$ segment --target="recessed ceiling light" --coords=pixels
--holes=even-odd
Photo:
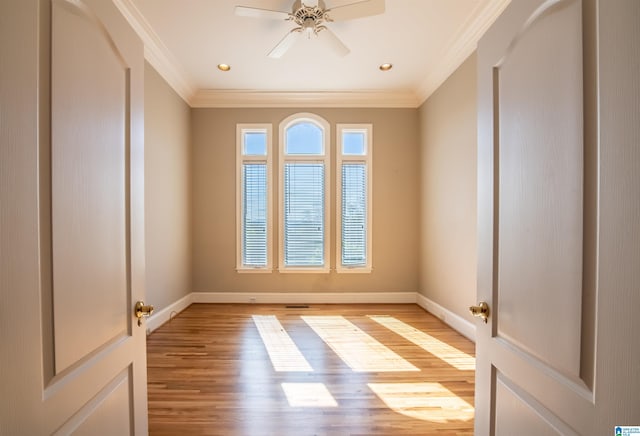
[[[382,71],[388,71],[392,69],[393,67],[394,66],[390,63],[384,63],[379,66],[379,69]]]
[[[217,67],[218,69],[225,72],[230,70],[231,68],[231,66],[227,64],[221,63],[222,64],[218,64]]]

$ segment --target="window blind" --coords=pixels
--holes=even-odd
[[[242,221],[243,225],[242,256],[242,262],[244,266],[250,266],[259,267],[267,265],[267,167],[266,163],[245,163],[243,166],[243,196]]]
[[[325,209],[324,184],[325,168],[323,163],[284,163],[284,261],[286,266],[306,266],[319,267],[324,266],[324,217]]]
[[[366,163],[343,163],[342,168],[342,202],[341,206],[342,212],[342,220],[341,241],[342,245],[341,264],[346,267],[363,266],[367,264],[366,254],[367,238],[367,196]]]

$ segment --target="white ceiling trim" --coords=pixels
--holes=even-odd
[[[144,43],[144,57],[168,83],[185,102],[189,104],[191,99],[195,92],[195,87],[189,79],[187,74],[181,67],[179,63],[164,44],[142,14],[131,0],[112,0]]]
[[[385,92],[373,91],[351,92],[283,92],[277,91],[271,92],[232,90],[198,90],[190,101],[191,107],[202,108],[289,108],[305,107],[358,108],[366,107],[385,108],[415,108],[419,106],[420,102],[414,92]]]
[[[473,21],[464,25],[460,34],[456,37],[440,63],[436,67],[431,74],[429,74],[416,91],[421,105],[467,58],[476,48],[479,40],[512,0],[490,0],[474,17]]]

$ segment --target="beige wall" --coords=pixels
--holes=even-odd
[[[418,169],[418,112],[414,109],[192,109],[193,156],[193,290],[201,292],[212,291],[278,292],[331,291],[373,292],[416,291],[418,286]],[[368,274],[283,274],[276,272],[268,274],[240,274],[235,271],[236,249],[235,135],[237,123],[273,123],[274,151],[277,152],[277,139],[279,123],[289,115],[304,111],[312,112],[327,119],[331,126],[332,170],[332,196],[335,200],[335,123],[373,123],[373,272]],[[332,220],[331,241],[335,242],[335,209],[331,211]],[[335,268],[335,249],[332,242],[331,265]],[[275,239],[279,236],[275,225],[274,229]],[[277,257],[277,243],[272,254]],[[274,153],[274,164],[278,156]],[[274,198],[277,206],[277,192]]]
[[[179,299],[191,291],[190,178],[190,108],[169,86],[149,64],[145,63],[145,203],[146,271],[147,301],[158,309],[165,307]]]
[[[419,292],[449,310],[470,320],[467,307],[475,302],[477,261],[476,244],[476,168],[477,162],[476,113],[476,56],[474,52],[419,109],[421,154],[420,161],[421,185],[420,202],[420,223],[421,229],[419,279]]]

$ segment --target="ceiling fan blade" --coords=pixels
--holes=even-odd
[[[271,19],[285,20],[289,19],[290,15],[288,12],[275,11],[250,7],[240,6],[235,6],[235,15],[240,16]]]
[[[350,49],[328,28],[323,26],[322,30],[318,34],[318,38],[322,40],[329,45],[334,52],[340,56],[345,56],[350,53]]]
[[[377,15],[381,14],[385,12],[385,0],[362,0],[357,2],[333,8],[326,11],[330,21],[343,21]]]
[[[297,41],[300,37],[302,33],[300,28],[297,28],[290,31],[271,51],[268,55],[269,57],[277,59],[283,56]]]

